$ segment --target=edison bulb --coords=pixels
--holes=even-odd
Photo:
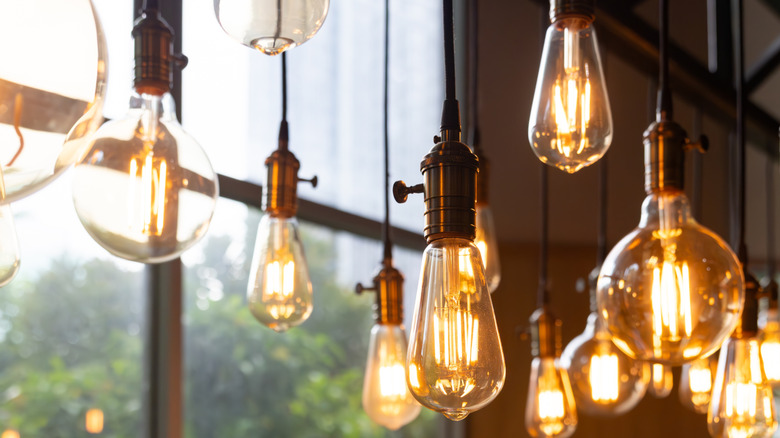
[[[313,301],[312,286],[302,244],[299,237],[296,218],[275,217],[267,213],[261,220],[258,229],[254,253],[251,266],[247,294],[250,311],[258,321],[278,332],[284,331],[305,321],[310,315],[313,309]]]
[[[268,55],[276,55],[304,43],[317,33],[325,21],[329,6],[329,0],[214,0],[216,16],[223,30],[234,39],[249,47]]]
[[[405,360],[408,343],[402,326],[390,324],[375,324],[371,330],[368,358],[364,380],[362,400],[363,409],[372,420],[390,430],[396,430],[414,420],[419,414],[421,407],[409,392],[406,382]]]
[[[649,393],[656,398],[665,398],[670,394],[673,388],[673,375],[671,367],[656,363],[652,363],[650,368],[651,370],[651,376],[648,388]]]
[[[525,423],[528,433],[533,437],[556,437],[565,438],[571,436],[576,429],[577,420],[576,405],[567,373],[559,364],[557,359],[553,357],[535,357],[532,361],[525,415]]]
[[[731,337],[722,345],[716,378],[708,413],[708,429],[712,437],[770,437],[777,427],[772,390],[765,377],[758,340],[755,336]]]
[[[780,383],[780,321],[778,321],[778,313],[777,309],[768,309],[762,313],[759,326],[762,326],[759,337],[761,355],[764,366],[766,378],[770,385],[777,387]]]
[[[568,344],[561,355],[561,363],[567,371],[572,383],[572,391],[578,411],[597,416],[616,416],[631,410],[643,397],[647,388],[648,364],[629,358],[614,345],[606,328],[596,313],[590,313],[585,330]]]
[[[205,235],[216,205],[218,194],[217,177],[204,151],[192,137],[185,132],[175,117],[172,97],[167,92],[160,96],[148,94],[135,95],[131,100],[130,110],[124,118],[106,123],[91,137],[89,150],[83,161],[74,169],[73,198],[76,211],[84,227],[97,242],[112,254],[130,260],[147,263],[158,263],[174,259]]]
[[[535,154],[542,162],[572,174],[595,162],[605,154],[611,143],[613,134],[612,117],[594,28],[589,21],[579,17],[562,18],[551,24],[547,30],[530,116],[528,131],[529,141]]]
[[[11,210],[10,204],[0,204],[0,287],[4,286],[10,283],[19,271],[20,263],[20,250],[17,235]]]
[[[420,283],[412,328],[412,336],[407,357],[407,383],[412,394],[423,406],[441,412],[451,420],[460,420],[491,402],[502,389],[505,378],[504,357],[479,251],[470,240],[459,238],[444,238],[432,241],[424,252]]]
[[[707,412],[711,397],[713,383],[717,366],[717,362],[713,360],[716,353],[708,357],[697,359],[696,361],[683,365],[679,387],[679,399],[683,405],[697,413],[703,414]]]
[[[639,226],[619,242],[606,257],[599,275],[597,291],[598,306],[616,345],[629,356],[639,360],[675,366],[707,356],[716,350],[737,325],[744,294],[744,278],[737,258],[725,242],[710,230],[699,225],[692,217],[688,201],[681,190],[667,189],[649,195],[644,199]]]
[[[476,206],[476,232],[475,243],[480,252],[485,271],[486,281],[490,292],[493,293],[499,285],[501,277],[501,268],[500,264],[497,239],[492,211],[488,204],[484,204],[478,202]]]
[[[83,157],[88,147],[87,139],[102,124],[102,109],[106,86],[106,54],[104,36],[96,13],[90,0],[27,0],[1,2],[0,17],[4,17],[0,30],[0,60],[0,136],[0,160],[5,190],[5,201],[15,201],[43,187]],[[58,49],[51,50],[54,43]]]

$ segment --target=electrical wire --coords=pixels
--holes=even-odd
[[[738,257],[744,266],[747,262],[747,251],[745,239],[746,191],[745,170],[745,131],[744,110],[745,106],[744,83],[744,42],[742,2],[736,0],[733,4],[734,24],[734,36],[735,40],[734,49],[734,54],[736,62],[735,75],[736,99],[736,144],[737,148],[736,161],[736,180],[738,185],[737,192],[737,221],[738,225],[737,246]]]
[[[144,0],[142,11],[146,12],[149,11],[154,10],[158,10],[158,1],[156,0]]]
[[[390,223],[390,186],[389,153],[389,56],[390,22],[389,17],[390,13],[389,0],[385,0],[385,30],[384,53],[384,85],[383,96],[384,100],[383,117],[384,142],[385,200],[385,218],[383,226],[384,256],[385,261],[388,262],[392,260],[392,247]]]
[[[672,120],[673,116],[673,107],[669,83],[668,46],[668,31],[669,27],[668,16],[668,0],[660,0],[659,5],[659,85],[657,100],[657,105],[656,120]]]
[[[469,97],[469,115],[470,122],[468,126],[469,130],[469,143],[479,157],[480,147],[479,123],[478,86],[479,82],[478,77],[479,70],[478,65],[479,60],[478,43],[478,7],[477,0],[469,0],[468,4],[469,8],[469,12],[468,16],[469,22]]]
[[[540,164],[540,171],[541,178],[540,199],[541,222],[540,235],[540,259],[539,282],[537,294],[537,307],[541,307],[549,303],[548,280],[548,245],[549,223],[548,178],[548,166],[545,164]]]
[[[766,233],[767,243],[767,275],[772,282],[775,278],[776,268],[775,243],[775,219],[774,210],[775,206],[774,177],[774,169],[776,165],[773,159],[766,159],[766,175],[765,179],[766,187],[766,219],[767,229]],[[776,300],[778,297],[771,297]]]
[[[454,29],[453,0],[443,0],[443,14],[444,48],[445,82],[445,100],[442,114],[441,131],[456,131],[460,132],[461,128],[459,111],[456,96],[455,61],[454,60]]]
[[[287,79],[286,56],[286,52],[282,52],[281,56],[282,80],[282,88],[281,92],[282,96],[282,111],[279,135],[279,148],[285,150],[288,148],[289,136],[289,132],[287,118]]]

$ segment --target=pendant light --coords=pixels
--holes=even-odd
[[[105,39],[95,10],[90,0],[27,0],[1,2],[0,16],[5,18],[0,29],[0,57],[3,61],[0,67],[0,140],[4,146],[0,152],[0,165],[5,193],[4,203],[18,200],[43,187],[81,159],[88,148],[87,138],[102,124],[102,109],[106,88],[106,60]]]
[[[710,403],[707,420],[709,433],[713,438],[750,437],[760,438],[771,436],[778,426],[771,387],[767,381],[760,355],[760,345],[758,335],[758,298],[761,287],[748,270],[748,254],[745,237],[746,190],[745,141],[744,46],[742,1],[734,1],[731,6],[734,19],[736,70],[735,68],[737,126],[736,131],[736,160],[732,160],[736,177],[732,181],[733,192],[737,197],[736,229],[734,246],[738,251],[745,279],[744,309],[737,327],[721,348],[717,372]]]
[[[648,386],[649,366],[646,362],[636,361],[627,356],[615,346],[603,320],[597,313],[596,296],[596,282],[599,269],[606,255],[607,179],[607,158],[605,157],[599,164],[599,221],[597,266],[589,275],[590,297],[590,312],[585,330],[567,345],[561,356],[561,364],[568,372],[572,385],[572,390],[578,411],[589,415],[600,416],[616,416],[627,412],[635,407],[644,396]]]
[[[240,43],[268,55],[276,55],[302,44],[314,36],[322,26],[328,13],[329,0],[214,0],[215,13],[218,21],[225,32]]]
[[[547,276],[548,217],[549,213],[548,202],[547,166],[541,166],[541,225],[540,260],[539,282],[537,294],[537,308],[530,317],[530,327],[532,347],[532,359],[525,413],[525,428],[532,437],[554,437],[565,438],[571,436],[576,429],[577,421],[576,405],[567,371],[560,363],[561,347],[561,333],[562,321],[555,316],[550,309]]]
[[[639,226],[619,242],[609,253],[600,272],[597,289],[598,306],[618,347],[634,359],[674,366],[713,354],[738,323],[743,294],[743,276],[736,256],[723,240],[710,230],[698,224],[692,216],[688,200],[683,191],[684,151],[691,148],[706,149],[706,142],[690,140],[682,127],[672,120],[672,102],[668,79],[667,38],[668,29],[667,0],[661,0],[660,39],[660,75],[656,119],[644,133],[645,159],[645,190],[648,196],[644,199]]]
[[[595,162],[605,154],[611,143],[613,131],[611,111],[602,69],[595,30],[592,25],[595,18],[595,0],[550,0],[550,17],[552,22],[547,31],[528,126],[529,141],[533,151],[542,162],[572,174]]]
[[[490,293],[494,292],[500,283],[501,271],[497,237],[492,210],[490,206],[488,195],[489,175],[490,166],[486,156],[481,146],[481,140],[479,123],[478,84],[479,59],[478,54],[478,11],[477,0],[469,0],[470,11],[469,16],[470,29],[469,36],[470,46],[469,50],[470,58],[470,96],[469,100],[471,107],[469,114],[471,118],[470,131],[470,143],[479,161],[479,171],[477,175],[476,196],[476,230],[475,243],[480,252],[485,270],[486,280]]]
[[[768,260],[767,279],[762,288],[764,297],[766,297],[767,307],[759,316],[760,340],[761,355],[767,380],[774,388],[780,386],[780,317],[778,313],[778,285],[775,279],[775,236],[774,229],[775,225],[774,214],[775,203],[774,192],[774,171],[777,164],[769,158],[766,162],[766,198],[767,220],[767,256]]]
[[[384,129],[384,175],[385,215],[383,226],[384,255],[381,269],[373,280],[373,287],[365,287],[359,284],[356,289],[358,293],[370,290],[376,292],[375,323],[371,329],[368,355],[362,393],[362,406],[367,415],[375,422],[391,430],[396,430],[412,421],[419,415],[421,408],[409,391],[406,384],[405,360],[408,347],[407,337],[403,325],[403,275],[393,265],[390,219],[389,152],[389,0],[385,0],[384,89],[383,125]]]
[[[84,227],[97,242],[114,255],[137,262],[156,263],[172,260],[192,246],[205,235],[215,208],[218,195],[217,177],[204,151],[192,137],[184,131],[176,118],[171,90],[174,66],[184,67],[187,58],[173,53],[173,31],[160,15],[156,0],[146,0],[140,17],[133,28],[135,47],[134,94],[131,98],[129,111],[124,118],[105,123],[90,139],[90,148],[86,156],[74,170],[73,195],[75,209]]]
[[[317,177],[307,180],[300,178],[298,174],[300,163],[288,148],[289,138],[286,115],[287,103],[286,54],[282,54],[282,118],[279,134],[278,147],[266,160],[267,173],[265,214],[259,223],[249,278],[247,296],[250,310],[258,321],[278,332],[284,331],[305,321],[310,315],[313,309],[312,287],[303,246],[298,233],[297,210],[297,186],[300,181],[310,182],[316,188]]]
[[[461,130],[458,103],[455,96],[453,14],[452,0],[443,0],[446,88],[440,136],[434,138],[436,145],[423,159],[421,167],[425,183],[409,187],[401,181],[394,183],[393,192],[396,202],[405,202],[410,193],[423,193],[426,205],[424,234],[428,243],[425,249],[407,359],[407,383],[411,392],[422,405],[442,413],[452,420],[460,420],[491,402],[502,389],[505,378],[504,356],[480,254],[473,242],[475,235],[475,190],[478,161],[467,145],[460,141]]]

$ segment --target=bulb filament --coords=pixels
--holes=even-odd
[[[151,151],[142,158],[134,158],[130,160],[129,167],[128,196],[128,207],[129,228],[134,229],[146,236],[160,236],[163,232],[165,221],[166,188],[168,171],[168,166],[165,159],[156,159]]]
[[[702,406],[709,403],[711,396],[710,396],[712,388],[712,375],[708,364],[705,361],[705,366],[700,367],[692,366],[688,369],[689,375],[689,387],[692,394],[692,402],[697,406]]]
[[[263,302],[267,305],[269,314],[275,319],[284,319],[288,318],[295,312],[295,308],[294,304],[290,302],[293,295],[295,271],[295,263],[291,260],[288,261],[276,260],[268,264],[266,271],[266,279],[262,297]]]
[[[616,354],[608,354],[606,355],[595,355],[591,357],[589,372],[589,381],[591,388],[591,396],[594,401],[603,403],[607,403],[616,401],[618,397],[618,381],[619,377],[618,368],[618,359]]]
[[[652,298],[653,326],[654,342],[656,350],[660,350],[660,341],[664,341],[679,342],[683,335],[689,337],[692,332],[692,323],[689,270],[687,262],[677,263],[664,260],[662,266],[653,268]]]
[[[586,132],[590,122],[591,114],[591,82],[586,76],[583,83],[581,71],[581,58],[579,48],[579,39],[577,25],[571,24],[564,27],[564,75],[557,79],[553,87],[553,102],[552,115],[556,125],[556,138],[552,140],[553,147],[566,157],[580,154],[590,145]]]
[[[772,339],[762,342],[760,350],[764,366],[765,375],[770,383],[780,382],[780,344],[777,339]]]
[[[561,432],[565,428],[564,419],[566,415],[564,403],[564,395],[554,368],[550,367],[539,377],[538,412],[540,422],[539,429],[547,436],[553,436]]]

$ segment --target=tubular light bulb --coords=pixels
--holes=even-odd
[[[329,0],[214,0],[216,17],[224,31],[234,39],[249,47],[268,55],[276,55],[302,44],[314,36],[322,26],[328,13]]]
[[[682,404],[697,413],[703,414],[707,412],[711,397],[712,388],[716,370],[717,363],[713,358],[715,354],[708,357],[697,359],[696,361],[683,365],[679,387],[679,397]]]
[[[671,367],[656,363],[652,363],[651,366],[651,377],[648,392],[656,398],[665,398],[670,394],[673,388],[673,383],[674,381]]]
[[[732,336],[722,345],[711,401],[708,412],[708,429],[712,437],[744,438],[751,437],[770,437],[777,427],[773,397],[771,387],[766,381],[763,365],[760,356],[760,347],[758,339],[754,336],[736,337]]]
[[[407,357],[407,383],[412,394],[424,406],[442,413],[451,420],[461,420],[471,413],[485,406],[497,396],[503,386],[505,378],[504,357],[479,251],[470,240],[462,238],[444,238],[432,241],[424,252],[420,283],[412,328],[412,336]]]
[[[497,238],[495,228],[492,211],[488,204],[478,203],[476,207],[476,231],[475,244],[479,250],[481,255],[485,273],[486,280],[490,293],[493,293],[499,285],[501,277],[501,269],[499,257]]]
[[[174,259],[197,242],[206,232],[215,208],[218,191],[216,175],[205,152],[191,136],[185,132],[175,117],[172,98],[168,92],[161,95],[143,94],[132,97],[129,113],[122,119],[105,123],[91,138],[90,149],[85,158],[74,170],[73,197],[76,211],[84,227],[97,242],[112,254],[130,260],[147,263],[158,263]]]
[[[763,312],[763,317],[758,321],[763,322],[759,336],[761,356],[763,361],[766,378],[769,384],[776,387],[780,384],[780,321],[778,321],[778,313],[777,309],[770,308]]]
[[[311,282],[302,244],[298,234],[298,226],[296,218],[275,217],[267,213],[262,218],[258,228],[254,254],[251,267],[247,294],[250,311],[259,322],[278,332],[284,331],[305,321],[310,315],[313,309],[313,298]]]
[[[682,191],[677,189],[666,189],[653,192],[644,199],[639,226],[616,245],[604,261],[598,280],[597,299],[600,312],[604,317],[615,344],[628,355],[639,360],[675,366],[709,355],[716,350],[737,324],[742,305],[744,280],[738,260],[726,243],[718,236],[695,221],[691,214],[688,200]]]
[[[528,433],[533,437],[558,437],[563,438],[571,436],[576,429],[577,419],[574,397],[566,370],[560,366],[557,359],[553,357],[536,357],[532,360],[525,416],[525,422]]]
[[[578,410],[590,415],[603,416],[616,416],[629,411],[641,401],[647,389],[648,364],[633,360],[620,351],[613,343],[610,335],[596,313],[590,313],[585,330],[567,345],[561,357],[561,362],[571,379],[573,396]]]
[[[399,325],[376,323],[371,330],[368,358],[363,388],[362,403],[364,410],[373,421],[391,430],[396,430],[414,420],[419,414],[421,407],[409,392],[406,383],[405,358],[408,346],[403,327]]]
[[[534,152],[541,161],[569,173],[573,173],[595,162],[605,154],[611,143],[613,131],[611,111],[594,29],[589,20],[576,16],[557,20],[550,25],[546,33],[542,57],[535,90],[528,129],[529,141]]]

